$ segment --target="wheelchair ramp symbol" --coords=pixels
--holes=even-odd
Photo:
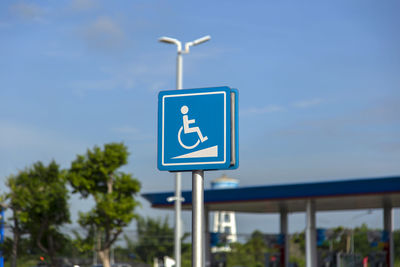
[[[211,147],[200,150],[182,155],[174,157],[172,158],[175,159],[192,158],[196,158],[213,157],[217,157],[218,155],[218,145]]]

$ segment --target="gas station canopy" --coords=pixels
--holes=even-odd
[[[317,211],[332,211],[366,209],[375,209],[382,208],[389,205],[393,208],[400,207],[400,176],[395,176],[391,177],[371,178],[306,183],[242,187],[227,189],[209,189],[204,191],[204,198],[205,208],[209,211],[221,210],[226,211],[244,212],[253,213],[279,213],[283,208],[288,212],[304,212],[306,209],[306,201],[312,199],[315,203],[315,207]],[[168,202],[166,198],[174,196],[174,192],[161,192],[157,193],[145,193],[141,195],[149,201],[154,208],[173,209],[174,205],[173,202]],[[191,210],[192,195],[192,191],[183,191],[182,195],[184,199],[182,203],[182,208],[186,210]]]

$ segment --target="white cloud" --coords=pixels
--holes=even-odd
[[[318,105],[324,102],[324,100],[320,98],[313,98],[313,99],[298,101],[293,104],[294,107],[299,108],[307,108]]]
[[[284,111],[287,110],[283,107],[278,105],[267,105],[269,106],[261,107],[253,107],[245,109],[240,110],[240,115],[257,115],[271,113]]]
[[[320,98],[313,98],[313,99],[294,102],[292,105],[284,105],[286,106],[278,105],[269,105],[262,107],[252,107],[243,109],[239,111],[241,116],[242,115],[258,115],[285,111],[289,110],[294,107],[294,108],[298,108],[305,109],[314,106],[318,105],[324,102],[324,100]]]
[[[77,11],[85,11],[90,10],[97,6],[97,3],[93,0],[73,0],[71,4],[72,9],[76,10]]]
[[[24,124],[8,121],[0,120],[0,186],[2,182],[2,178],[39,160],[45,162],[54,159],[63,166],[67,166],[76,154],[76,152],[86,148],[87,145],[64,134],[50,130],[37,127],[32,125]]]
[[[10,27],[10,24],[6,22],[0,21],[0,29],[5,29]]]
[[[62,146],[67,143],[67,137],[58,134],[53,132],[44,130],[33,126],[20,124],[6,121],[0,121],[0,149],[10,149],[8,150],[17,149],[36,149],[43,150],[48,149],[52,151],[58,147]]]
[[[26,20],[39,21],[44,21],[43,16],[45,12],[44,9],[37,5],[30,3],[17,3],[19,4],[15,4],[10,7],[10,10],[14,15]]]
[[[0,148],[4,149],[19,148],[26,147],[39,146],[43,145],[44,140],[43,135],[38,132],[27,127],[6,122],[0,122]]]
[[[124,126],[113,128],[112,127],[111,131],[124,136],[126,138],[132,140],[142,140],[149,139],[154,137],[154,135],[151,135],[143,133],[142,131],[135,127],[124,125]]]
[[[72,83],[72,86],[77,94],[81,96],[84,96],[87,92],[94,91],[106,91],[118,89],[122,89],[120,88],[126,89],[133,88],[134,82],[132,81],[122,81],[115,78],[109,78],[111,79],[95,80],[77,81]]]
[[[159,66],[148,67],[147,65],[137,63],[133,66],[123,66],[116,68],[100,67],[98,77],[102,77],[101,79],[83,80],[71,82],[70,87],[72,87],[75,93],[80,96],[85,96],[88,92],[116,90],[131,90],[137,88],[143,89],[144,88],[150,91],[159,90],[165,86],[165,82],[160,79],[159,77],[164,75],[165,70]]]
[[[112,130],[117,133],[128,134],[135,134],[139,133],[139,130],[137,128],[130,126],[124,126],[120,127],[114,128]]]
[[[123,43],[125,39],[125,34],[121,28],[112,18],[108,17],[100,17],[89,25],[86,28],[83,32],[83,36],[86,41],[90,47],[104,49],[108,49],[119,48]]]

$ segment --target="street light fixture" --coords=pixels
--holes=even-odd
[[[190,46],[195,46],[210,40],[212,38],[208,35],[203,37],[202,37],[195,40],[194,41],[185,43],[185,50],[182,50],[182,43],[178,40],[174,38],[167,37],[163,37],[159,38],[159,41],[164,43],[173,44],[177,45],[177,49],[178,53],[180,53],[184,54],[189,53],[189,50]]]
[[[168,201],[175,201],[175,234],[174,243],[175,267],[181,267],[181,240],[180,242],[181,234],[181,203],[183,199],[181,195],[181,173],[177,172],[175,175],[175,197],[169,198]],[[176,89],[178,90],[182,89],[182,54],[188,54],[191,46],[195,46],[203,43],[210,40],[212,38],[208,35],[190,42],[185,43],[185,48],[186,49],[182,50],[182,43],[178,40],[174,38],[167,37],[163,37],[159,38],[159,42],[170,44],[175,44],[177,47],[177,55],[176,78]]]
[[[193,45],[197,45],[205,42],[210,40],[211,38],[212,37],[208,35],[206,36],[205,36],[195,40],[194,42],[193,40]]]

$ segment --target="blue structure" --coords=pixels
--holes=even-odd
[[[4,209],[0,206],[0,238],[0,244],[3,244],[4,242]],[[4,267],[4,258],[2,254],[2,250],[0,250],[0,267]]]
[[[271,185],[244,187],[225,189],[209,189],[204,192],[205,207],[207,211],[229,211],[249,213],[279,213],[281,217],[281,234],[287,233],[287,215],[291,212],[306,212],[306,255],[307,267],[316,267],[317,232],[315,220],[316,211],[329,211],[371,209],[383,209],[383,219],[384,231],[388,231],[388,255],[388,266],[392,267],[394,262],[393,237],[393,208],[400,208],[400,175],[392,177],[386,177],[355,179],[321,182],[314,182],[293,184]],[[167,201],[167,197],[174,196],[173,192],[144,193],[142,195],[156,208],[172,209],[173,205]],[[186,191],[181,194],[185,200],[182,204],[182,209],[191,210],[191,191]],[[286,246],[285,251],[286,258],[289,251]],[[286,259],[285,265],[289,264]]]
[[[290,184],[241,187],[229,189],[209,189],[204,191],[204,198],[205,204],[209,210],[219,210],[224,207],[230,210],[240,212],[263,213],[274,213],[279,212],[282,205],[286,206],[288,212],[300,212],[305,211],[305,203],[307,199],[314,199],[317,210],[323,211],[336,210],[369,209],[375,209],[382,208],[386,202],[394,207],[400,207],[400,176],[396,177],[390,177],[363,179],[345,180],[322,182],[317,182]],[[173,204],[167,201],[167,197],[173,196],[174,192],[147,193],[141,194],[156,208],[172,208]],[[182,192],[185,201],[183,203],[183,209],[191,210],[191,190]]]

